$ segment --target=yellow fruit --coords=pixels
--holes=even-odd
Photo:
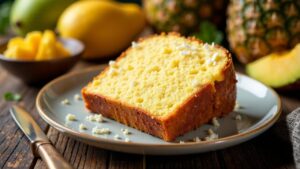
[[[9,41],[7,50],[4,52],[4,56],[11,59],[26,60],[33,60],[35,56],[35,55],[32,49],[27,45],[26,45],[25,41],[21,38],[19,37],[15,37],[17,38],[13,38]]]
[[[64,47],[62,43],[58,42],[56,42],[56,48],[57,56],[62,57],[66,57],[70,56],[70,52],[65,48]]]
[[[85,59],[101,58],[111,56],[119,53],[125,48],[129,46],[130,42],[143,30],[146,22],[142,9],[136,4],[121,3],[110,1],[78,1],[67,8],[63,13],[59,20],[57,29],[62,37],[72,37],[81,40],[85,45],[85,51],[83,55]]]
[[[54,32],[49,30],[47,30],[43,33],[38,31],[34,31],[27,34],[27,35],[24,39],[20,37],[13,38],[9,41],[8,46],[5,52],[4,51],[4,56],[11,59],[26,60],[46,60],[59,58],[66,57],[70,56],[70,52],[66,49],[60,41],[58,41]]]
[[[19,37],[15,37],[15,38],[10,39],[8,45],[7,44],[8,48],[10,48],[14,46],[16,46],[23,45],[24,41],[23,38]]]
[[[55,56],[56,58],[56,49],[55,51],[56,43],[56,38],[54,33],[50,31],[45,31],[42,38],[41,42],[39,46],[38,51],[36,58],[36,60],[49,60],[54,58]]]
[[[32,60],[34,59],[34,55],[33,55],[31,50],[25,46],[19,45],[21,46],[14,46],[8,50],[4,52],[4,54],[7,58],[21,60]]]
[[[34,31],[32,32],[31,32],[26,35],[25,42],[33,51],[35,56],[37,53],[37,51],[42,37],[42,33],[38,31]]]
[[[43,35],[39,46],[38,51],[36,58],[36,60],[48,60],[58,58],[65,57],[70,55],[68,51],[65,49],[61,43],[57,41],[56,37],[53,31],[46,30]]]
[[[295,46],[292,50],[286,52],[280,53],[274,53],[270,54],[251,63],[246,66],[246,72],[252,77],[272,87],[277,88],[283,87],[296,82],[300,79],[300,42],[299,44]]]

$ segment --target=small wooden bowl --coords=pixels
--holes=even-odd
[[[63,74],[69,70],[79,61],[80,57],[84,50],[84,45],[80,41],[73,39],[68,39],[60,38],[60,40],[63,44],[65,48],[69,49],[71,53],[70,57],[55,59],[51,60],[37,61],[28,61],[11,59],[7,58],[0,54],[0,64],[9,72],[13,75],[19,78],[26,83],[32,85],[36,85],[43,84],[53,79],[58,76]]]

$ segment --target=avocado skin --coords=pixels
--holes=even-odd
[[[59,17],[66,7],[72,3],[76,0],[16,0],[13,5],[10,15],[11,20],[10,21],[11,26],[14,32],[19,35],[24,35],[32,31],[39,30],[41,31],[47,29],[54,29],[57,21]]]

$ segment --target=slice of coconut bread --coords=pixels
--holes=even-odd
[[[111,118],[132,127],[161,138],[167,141],[172,141],[178,136],[192,130],[209,121],[214,117],[222,116],[231,112],[234,108],[236,96],[236,81],[234,69],[230,53],[225,49],[216,45],[209,45],[193,38],[186,38],[174,33],[156,35],[139,40],[137,43],[133,42],[132,46],[124,52],[121,55],[116,61],[110,61],[108,67],[91,81],[87,86],[82,89],[82,92],[86,107],[95,113],[100,113],[104,116]]]

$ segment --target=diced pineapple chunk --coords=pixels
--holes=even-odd
[[[42,37],[42,39],[39,46],[36,58],[36,60],[47,60],[54,59],[56,56],[56,38],[54,33],[50,31],[45,31]]]
[[[11,39],[8,44],[8,49],[4,52],[4,56],[11,59],[26,60],[33,60],[35,56],[35,55],[31,49],[27,46],[22,38],[18,37]]]
[[[66,57],[70,56],[70,52],[66,49],[60,41],[58,41],[54,32],[47,29],[44,33],[36,31],[27,34],[26,38],[24,39],[20,37],[13,38],[9,41],[7,50],[4,52],[4,56],[8,58],[22,60],[47,60],[59,58]]]
[[[24,41],[23,38],[19,37],[17,37],[10,39],[10,40],[8,44],[8,48],[10,48],[16,46],[23,45]]]
[[[25,37],[25,42],[33,51],[36,56],[39,46],[40,42],[42,38],[42,33],[37,31],[33,31],[33,32],[27,34],[26,39]]]
[[[57,57],[68,57],[70,54],[70,52],[64,47],[62,43],[58,42],[56,42]]]
[[[36,58],[36,60],[47,60],[57,58],[66,57],[70,55],[70,52],[66,49],[63,46],[59,41],[57,41],[56,37],[54,33],[54,32],[46,30],[43,35],[38,51]]]

